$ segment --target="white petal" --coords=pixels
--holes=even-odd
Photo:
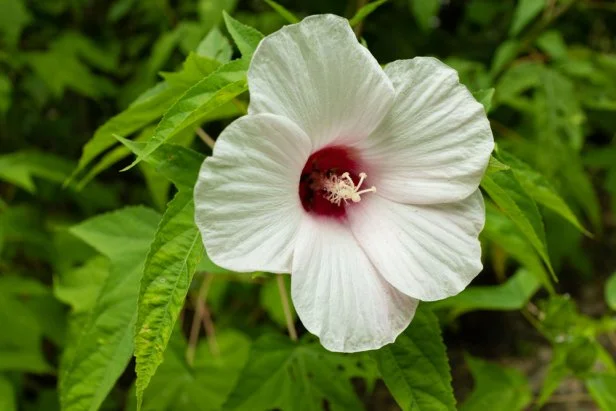
[[[346,19],[332,15],[319,15],[306,18],[300,23],[287,26],[267,37],[261,42],[254,54],[248,74],[250,101],[249,114],[268,112],[288,117],[301,127],[312,140],[315,150],[333,142],[338,143],[367,137],[377,126],[391,107],[395,95],[392,84],[369,51],[359,44]]]
[[[386,280],[400,291],[411,297],[427,301],[439,300],[456,294],[463,290],[482,269],[480,244],[478,236],[485,222],[485,212],[483,198],[479,190],[461,202],[430,206],[420,206],[397,203],[376,195],[366,196],[357,207],[348,207],[348,214],[351,228],[355,237],[376,268]]]
[[[251,271],[290,272],[292,255],[296,233],[304,212],[299,198],[298,187],[301,171],[310,152],[311,146],[309,139],[299,127],[286,118],[269,114],[241,117],[225,129],[217,141],[213,156],[205,160],[202,166],[195,189],[196,222],[201,232],[204,244],[212,261],[225,268],[237,271]]]
[[[466,198],[477,189],[487,164],[494,145],[491,129],[482,105],[476,101],[466,87],[459,83],[457,72],[434,58],[417,57],[411,60],[400,60],[386,66],[385,71],[392,81],[397,92],[395,105],[376,131],[361,146],[363,159],[372,166],[369,173],[380,194],[395,201],[416,204],[432,204],[456,201]]]
[[[379,275],[353,237],[348,227],[330,219],[315,219],[310,216],[305,216],[296,243],[291,281],[293,303],[303,324],[310,332],[320,337],[322,345],[331,351],[352,352],[376,349],[394,341],[399,334],[407,327],[413,317],[418,302],[394,289]]]

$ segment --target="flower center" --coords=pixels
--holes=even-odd
[[[359,170],[358,156],[349,148],[338,146],[332,146],[320,150],[312,154],[307,161],[302,173],[299,185],[299,195],[304,209],[317,215],[344,218],[346,214],[345,207],[361,201],[363,194],[377,191],[374,186],[365,189],[365,181],[368,177],[366,173]]]

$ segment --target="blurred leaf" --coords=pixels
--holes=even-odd
[[[531,403],[532,395],[530,387],[525,377],[518,371],[514,369],[502,367],[468,355],[466,355],[466,360],[475,381],[475,385],[473,391],[460,408],[461,411],[482,411],[486,410],[495,411],[523,411]]]
[[[596,374],[585,381],[586,386],[591,395],[603,411],[611,411],[616,409],[616,375],[600,374]]]
[[[492,155],[489,160],[488,166],[486,170],[486,174],[490,174],[498,172],[509,169],[509,166],[506,165],[501,162]]]
[[[61,365],[60,380],[60,399],[63,411],[78,410],[95,410],[99,407],[127,365],[133,351],[132,341],[137,313],[137,299],[143,264],[158,223],[160,216],[152,210],[142,207],[130,207],[124,209],[92,218],[71,228],[72,233],[109,258],[111,265],[110,273],[104,283],[94,307],[82,326],[82,331],[76,340],[70,356],[65,356]]]
[[[244,59],[249,60],[260,42],[264,36],[257,30],[240,22],[232,17],[224,11],[223,14],[226,26],[234,41],[241,53]]]
[[[441,0],[409,0],[410,9],[415,19],[422,31],[427,32],[431,30],[435,27],[435,19],[436,19],[441,6]]]
[[[513,311],[522,309],[539,288],[540,284],[535,275],[524,269],[520,269],[510,278],[503,284],[492,286],[472,286],[467,288],[458,295],[437,302],[429,303],[431,308],[434,310],[446,308],[450,308],[451,312],[448,318],[452,319],[467,312],[476,310]]]
[[[22,0],[2,0],[0,3],[0,39],[3,39],[5,43],[12,48],[16,46],[21,36],[22,30],[31,23],[33,19],[31,14],[26,7]]]
[[[201,42],[196,49],[196,54],[213,59],[221,63],[228,63],[231,59],[233,51],[229,41],[220,31],[217,27],[214,27]]]
[[[514,40],[507,40],[500,44],[496,50],[494,54],[490,71],[491,77],[496,77],[506,66],[514,60],[518,53],[520,45],[518,41]]]
[[[566,356],[567,352],[566,348],[559,344],[558,344],[553,347],[552,358],[542,384],[540,394],[536,402],[538,407],[542,407],[549,399],[555,390],[560,386],[563,381],[570,373],[570,372],[566,365]]]
[[[225,410],[245,410],[250,411],[262,409],[301,410],[311,410],[320,409],[325,400],[332,409],[343,409],[362,410],[363,406],[355,394],[353,386],[348,379],[340,378],[340,360],[345,357],[352,358],[354,357],[331,353],[325,350],[317,343],[303,344],[291,342],[287,337],[276,335],[263,335],[253,344],[248,361],[242,372],[240,377],[222,409]]]
[[[492,100],[495,91],[494,88],[483,90],[479,90],[472,93],[475,99],[484,106],[485,113],[489,113],[491,108]]]
[[[191,88],[170,107],[156,128],[154,134],[150,139],[140,155],[127,169],[135,165],[146,157],[150,155],[163,144],[186,128],[200,123],[208,114],[247,90],[247,85],[245,75],[247,64],[245,60],[236,60],[222,66],[217,70],[196,84]]]
[[[199,0],[198,5],[198,12],[205,32],[208,32],[219,25],[223,19],[223,12],[231,13],[235,8],[238,0]]]
[[[9,380],[4,376],[0,373],[0,410],[7,411],[17,411],[17,407],[15,391],[13,386]]]
[[[101,288],[107,278],[109,271],[109,260],[102,256],[95,256],[80,267],[60,273],[56,278],[54,282],[54,294],[60,300],[72,306],[74,312],[79,313],[88,312],[94,307]]]
[[[196,53],[191,52],[184,62],[180,71],[176,72],[164,72],[160,73],[168,84],[177,89],[182,89],[187,90],[202,78],[206,77],[217,69],[221,65],[218,61],[214,60],[209,57],[202,56]]]
[[[538,46],[551,57],[555,60],[562,60],[567,58],[567,47],[562,36],[560,32],[555,30],[550,30],[545,32],[540,36],[536,40]]]
[[[612,310],[616,310],[616,271],[609,278],[606,282],[605,289],[605,299],[608,305]]]
[[[282,327],[286,327],[286,319],[283,308],[277,278],[270,278],[260,289],[260,293],[259,298],[261,307],[263,307],[273,321]],[[287,295],[290,295],[290,280],[289,276],[281,274],[275,274],[275,276],[282,275],[284,280],[285,286],[287,290]],[[290,306],[292,317],[294,321],[297,319],[297,315],[291,304]]]
[[[379,7],[383,4],[389,0],[377,0],[366,4],[360,8],[350,20],[349,23],[351,27],[354,27],[360,23],[368,16],[372,13]]]
[[[12,91],[13,87],[11,82],[8,76],[7,76],[0,72],[0,115],[6,113],[12,104]]]
[[[516,36],[535,18],[542,12],[546,5],[546,0],[519,0],[513,16],[513,18],[509,32],[510,36]]]
[[[194,363],[191,367],[186,361],[187,344],[179,333],[174,333],[165,352],[165,359],[153,377],[150,384],[144,394],[143,411],[200,411],[219,410],[238,380],[241,371],[248,358],[250,347],[250,341],[242,334],[236,331],[229,331],[223,330],[216,333],[216,343],[220,350],[219,355],[213,355],[209,350],[208,344],[202,339],[197,346]]]
[[[271,7],[282,17],[288,22],[292,24],[297,23],[300,21],[294,14],[284,7],[278,3],[272,0],[265,0],[266,3]],[[382,0],[385,1],[387,0]]]
[[[486,174],[481,182],[481,186],[504,213],[510,217],[537,251],[548,268],[554,279],[555,279],[554,273],[549,259],[545,237],[545,233],[542,218],[533,199],[526,193],[516,178],[511,170],[505,170],[491,174]]]
[[[446,348],[442,341],[440,326],[437,317],[421,303],[411,324],[397,339],[394,343],[373,352],[385,383],[398,404],[404,410],[456,410],[456,403],[451,386],[451,377]]]
[[[525,163],[511,154],[503,150],[499,150],[498,154],[500,159],[510,166],[515,176],[527,193],[531,195],[535,201],[550,209],[568,221],[586,235],[591,235],[581,224],[575,215],[558,193],[545,177]]]
[[[34,193],[37,188],[32,178],[37,177],[58,183],[62,183],[72,168],[72,164],[68,161],[49,153],[44,153],[33,151],[22,151],[4,155],[0,155],[0,179],[7,181],[20,187],[29,192]]]

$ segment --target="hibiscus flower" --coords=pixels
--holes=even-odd
[[[409,324],[420,300],[433,301],[457,294],[482,270],[479,236],[485,221],[484,201],[478,187],[493,148],[493,138],[484,109],[459,81],[456,71],[433,58],[420,57],[396,61],[382,69],[368,50],[358,43],[346,19],[332,15],[320,15],[307,18],[264,38],[255,52],[247,75],[251,101],[247,115],[227,126],[218,139],[212,156],[204,161],[195,190],[196,220],[209,256],[218,265],[239,272],[265,271],[291,274],[291,296],[297,312],[306,329],[319,337],[323,346],[332,351],[352,352],[375,349],[392,342]]]

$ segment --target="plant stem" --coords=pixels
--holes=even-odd
[[[196,127],[195,130],[196,133],[205,144],[211,149],[213,149],[215,144],[215,140],[200,127]]]
[[[287,325],[288,333],[292,341],[297,341],[298,339],[297,333],[295,328],[291,311],[288,297],[285,285],[283,275],[279,274],[277,277],[277,282],[279,290],[282,305]]]
[[[191,327],[186,355],[186,359],[189,365],[193,365],[200,329],[201,322],[203,323],[210,349],[213,355],[219,355],[219,349],[216,341],[214,325],[212,321],[211,316],[205,302],[210,286],[213,280],[213,276],[210,274],[205,274],[200,288],[196,298],[193,298],[193,303],[195,310],[192,322]]]

